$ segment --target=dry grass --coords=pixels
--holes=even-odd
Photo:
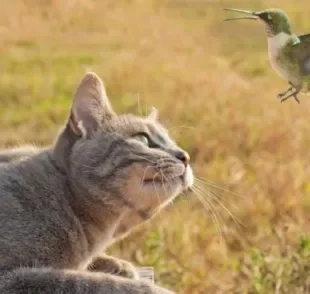
[[[227,15],[221,8],[230,7],[257,9],[279,5],[279,1],[271,0],[232,1],[198,0],[143,0],[93,1],[89,0],[9,1],[0,0],[0,40],[1,66],[0,86],[1,90],[0,103],[1,146],[9,146],[23,142],[50,144],[67,115],[73,90],[84,72],[89,69],[96,71],[104,80],[111,98],[117,110],[137,113],[139,96],[143,111],[152,104],[159,108],[162,120],[169,126],[174,137],[191,154],[196,174],[238,194],[229,193],[205,184],[204,187],[214,192],[222,204],[212,201],[216,213],[211,215],[193,194],[183,196],[158,217],[114,247],[113,252],[138,264],[155,266],[157,281],[182,293],[307,293],[307,279],[309,275],[310,238],[306,238],[310,228],[310,173],[309,160],[310,126],[308,97],[303,97],[300,106],[292,100],[281,105],[275,96],[288,86],[270,68],[266,51],[266,41],[262,27],[253,22],[225,23],[221,20]],[[309,0],[293,1],[281,0],[281,7],[290,15],[296,32],[310,32],[309,10]],[[242,225],[237,225],[227,210],[231,212]],[[216,216],[219,222],[216,227],[213,221]],[[217,227],[222,228],[222,235],[217,233]]]

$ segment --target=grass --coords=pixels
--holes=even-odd
[[[191,155],[196,175],[232,192],[225,191],[204,183],[205,188],[214,192],[222,204],[213,199],[214,215],[204,207],[193,193],[181,197],[158,217],[137,230],[128,238],[117,243],[111,250],[114,254],[132,261],[138,265],[155,267],[157,282],[181,293],[308,293],[309,289],[310,216],[309,147],[310,142],[309,103],[307,96],[301,98],[301,106],[291,100],[281,104],[276,98],[277,93],[286,89],[287,84],[273,72],[269,65],[263,28],[256,22],[225,23],[221,20],[229,14],[221,9],[227,7],[258,9],[280,5],[278,1],[254,0],[248,1],[176,0],[148,1],[134,0],[105,1],[77,0],[67,1],[53,0],[11,1],[0,0],[0,21],[0,122],[1,128],[0,146],[7,147],[25,142],[34,142],[38,144],[50,144],[67,116],[73,91],[86,70],[96,71],[104,80],[111,100],[118,111],[138,113],[139,99],[143,113],[154,104],[160,111],[160,118],[171,130],[172,135]],[[310,32],[309,1],[300,0],[296,6],[293,1],[281,0],[281,7],[290,15],[296,33]],[[238,221],[234,222],[231,213]]]

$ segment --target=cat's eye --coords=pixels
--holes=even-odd
[[[144,134],[138,134],[133,137],[144,144],[144,145],[149,146],[150,144],[149,145],[149,140],[147,136]]]

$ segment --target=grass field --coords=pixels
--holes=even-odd
[[[194,193],[182,196],[162,214],[110,249],[114,254],[132,261],[139,266],[155,266],[157,282],[181,293],[308,293],[310,266],[310,134],[310,99],[300,96],[301,104],[297,104],[293,99],[281,104],[276,96],[288,86],[269,66],[264,28],[258,23],[245,21],[226,23],[222,21],[229,13],[221,10],[225,7],[256,9],[280,6],[290,15],[295,33],[310,33],[309,0],[290,1],[262,0],[241,1],[215,0],[128,0],[108,1],[72,0],[68,1],[54,0],[6,1],[0,0],[0,124],[1,128],[0,147],[8,147],[23,143],[50,144],[67,117],[73,91],[86,70],[96,71],[103,79],[110,97],[117,111],[139,113],[139,101],[144,114],[151,105],[159,108],[161,120],[170,128],[174,137],[191,155],[196,176],[212,182],[204,185],[204,197],[213,205],[213,213],[202,204]]]

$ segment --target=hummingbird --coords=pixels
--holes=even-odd
[[[291,32],[291,25],[288,17],[285,12],[280,9],[273,8],[260,11],[252,11],[237,9],[225,8],[224,10],[237,12],[249,15],[245,17],[229,18],[224,20],[227,21],[241,19],[257,20],[263,23],[268,41],[268,50],[269,60],[272,67],[278,74],[288,82],[289,88],[285,91],[278,94],[278,98],[280,98],[282,102],[292,97],[299,103],[298,94],[301,93],[308,93],[310,90],[310,34],[306,34],[297,36]]]

